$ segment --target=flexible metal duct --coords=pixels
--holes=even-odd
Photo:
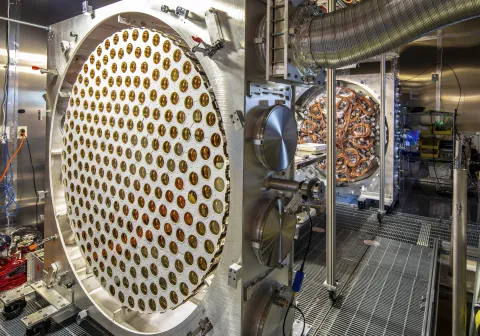
[[[396,48],[417,39],[425,34],[448,25],[461,21],[473,18],[480,15],[480,0],[368,0],[347,8],[324,15],[316,15],[305,18],[306,11],[300,11],[296,18],[297,23],[293,46],[295,60],[300,69],[314,71],[320,67],[337,68],[353,64]]]

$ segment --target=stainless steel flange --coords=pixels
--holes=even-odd
[[[255,125],[254,134],[255,138],[254,143],[254,147],[255,153],[259,161],[268,169],[274,171],[280,171],[286,169],[293,160],[297,146],[297,124],[291,111],[286,105],[276,105],[269,108],[262,113],[257,120]]]

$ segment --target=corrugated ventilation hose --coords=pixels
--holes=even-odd
[[[480,16],[480,0],[368,0],[347,8],[324,15],[316,15],[306,19],[299,19],[300,24],[295,28],[297,35],[293,44],[295,60],[300,68],[313,70],[321,67],[332,68],[338,68],[353,64],[399,47],[416,39],[430,32],[454,23]]]

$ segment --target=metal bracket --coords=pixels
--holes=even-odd
[[[41,121],[42,121],[45,116],[46,118],[47,113],[51,113],[51,111],[47,110],[44,111],[38,110],[38,120]]]
[[[52,26],[48,27],[50,28],[48,32],[48,38],[47,36],[48,41],[54,40],[53,39],[55,35],[55,32],[53,27]]]
[[[39,249],[39,250],[31,252],[27,254],[27,283],[32,283],[41,280],[43,272],[44,258],[44,249]]]
[[[205,56],[212,57],[216,52],[222,48],[223,48],[223,43],[218,43],[211,45],[203,41],[204,40],[197,36],[192,36],[193,40],[198,43],[198,44],[191,49],[192,52],[199,52],[203,54]]]
[[[123,323],[128,320],[129,320],[135,316],[138,315],[138,312],[132,310],[127,307],[121,307],[121,308],[113,312],[113,320],[118,323]]]
[[[199,321],[199,327],[193,331],[188,333],[187,336],[194,336],[198,335],[203,336],[207,335],[209,331],[213,330],[213,326],[208,317],[205,317],[205,319]]]
[[[49,74],[55,76],[55,77],[60,75],[57,69],[51,69],[43,68],[36,66],[32,66],[32,70],[39,70],[41,74]]]
[[[72,47],[71,42],[64,40],[60,42],[60,47],[63,53],[67,53],[71,48]]]
[[[37,194],[37,198],[38,202],[43,202],[41,201],[45,200],[46,196],[48,193],[48,191],[45,191],[41,190],[43,191],[38,191]]]
[[[83,1],[82,4],[82,12],[84,15],[88,15],[93,19],[95,18],[95,14],[93,8],[93,6],[89,5],[89,2],[87,1]]]
[[[52,263],[48,268],[45,275],[45,282],[47,286],[47,288],[51,288],[53,285],[57,275],[58,269],[58,265],[57,267],[56,263]]]
[[[242,268],[242,266],[236,263],[235,263],[231,265],[230,264],[228,275],[228,285],[231,287],[236,289],[237,288],[238,280],[240,276],[240,272]]]
[[[33,283],[31,286],[36,292],[39,295],[43,298],[50,304],[54,306],[58,310],[63,309],[72,304],[72,298],[69,300],[56,291],[55,289],[49,288],[47,286],[43,281],[38,281],[40,282]]]
[[[88,316],[88,310],[83,310],[79,312],[76,317],[76,322],[79,326]]]
[[[233,125],[236,131],[243,129],[244,127],[245,120],[243,112],[239,110],[234,111],[236,112],[230,114],[230,118]]]
[[[302,190],[298,190],[294,195],[290,201],[285,207],[284,212],[291,215],[295,215],[298,208],[302,202],[303,200],[303,192]]]
[[[277,96],[281,99],[284,99],[289,102],[292,98],[292,91],[289,85],[282,88],[269,87],[267,86],[253,83],[249,83],[247,90],[247,94],[249,97],[256,96],[270,95]]]
[[[205,20],[211,43],[215,46],[215,45],[220,44],[223,46],[224,40],[224,38],[216,9],[212,8],[211,8],[206,12],[205,13]]]
[[[40,324],[40,323],[49,319],[55,314],[58,312],[58,309],[51,305],[48,306],[39,310],[34,313],[24,317],[21,320],[27,328],[32,328],[36,325]]]
[[[183,18],[188,19],[189,12],[190,11],[180,6],[177,6],[175,10],[171,9],[166,5],[162,5],[161,7],[161,11],[165,13],[170,13]]]
[[[72,94],[72,91],[68,91],[62,90],[58,93],[59,98],[70,98]]]
[[[329,292],[337,293],[339,283],[337,281],[335,286],[334,286],[327,284],[326,280],[323,284],[323,288],[324,286],[327,290]]]
[[[7,292],[2,294],[0,297],[0,307],[4,308],[3,307],[13,302],[23,299],[29,299],[29,298],[34,296],[35,292],[35,291],[32,287],[28,285],[25,285],[21,287]]]

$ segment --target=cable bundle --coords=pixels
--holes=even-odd
[[[27,264],[26,259],[19,259],[14,255],[9,257],[0,259],[0,291],[10,290],[17,287],[21,285],[27,281],[27,277],[26,266]]]

